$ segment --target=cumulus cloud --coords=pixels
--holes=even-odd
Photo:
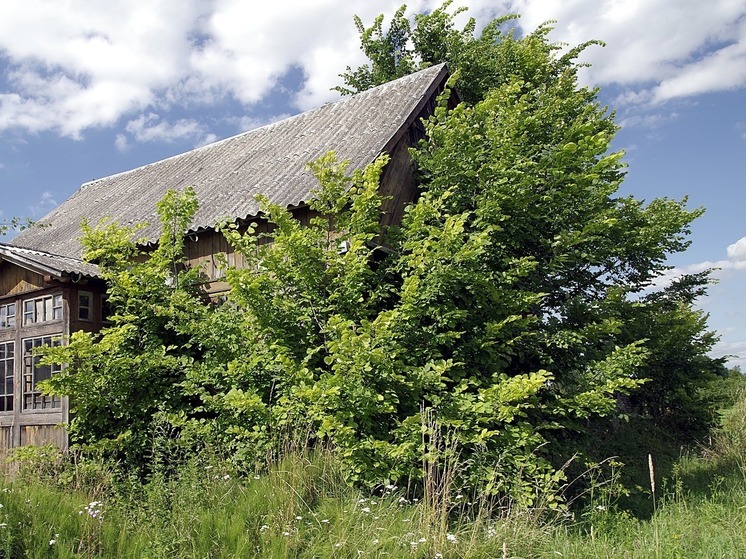
[[[142,110],[155,102],[158,92],[177,84],[184,67],[182,62],[190,51],[189,34],[195,24],[199,1],[186,1],[176,4],[163,1],[120,1],[92,4],[78,0],[63,3],[7,0],[0,4],[0,51],[7,67],[5,77],[11,90],[0,95],[0,130],[17,127],[32,131],[53,130],[61,135],[77,138],[84,129],[115,124],[122,115]]]
[[[340,82],[337,74],[346,66],[362,62],[352,18],[357,13],[368,22],[380,12],[394,13],[400,0],[376,2],[325,0],[309,3],[302,0],[284,0],[274,3],[252,4],[239,0],[185,0],[176,4],[167,0],[112,0],[94,5],[82,0],[51,4],[40,0],[4,0],[0,5],[0,63],[4,63],[6,86],[0,90],[0,129],[20,128],[33,132],[51,130],[63,136],[78,138],[88,128],[116,125],[124,118],[170,108],[173,104],[188,105],[210,104],[230,97],[249,107],[268,96],[289,68],[300,67],[306,78],[295,99],[299,111],[335,98],[329,88]],[[161,133],[156,129],[119,139],[116,144],[123,150],[130,139],[147,141]],[[410,7],[415,11],[436,5],[434,1],[415,0]],[[171,133],[160,136],[166,141]]]
[[[0,63],[5,65],[0,93],[0,131],[15,128],[34,132],[49,131],[77,139],[89,128],[127,125],[151,113],[165,113],[176,104],[193,108],[231,98],[249,109],[271,94],[289,69],[298,68],[305,79],[293,96],[296,110],[304,110],[333,99],[332,86],[341,84],[338,75],[347,65],[354,67],[363,61],[353,17],[356,13],[368,24],[379,12],[391,16],[402,0],[316,0],[281,0],[271,3],[250,3],[240,0],[113,0],[92,4],[84,0],[51,3],[41,0],[4,0],[0,5]],[[607,48],[591,47],[583,56],[594,65],[584,75],[590,84],[623,84],[625,91],[618,100],[627,104],[651,104],[705,92],[745,86],[746,76],[746,7],[743,0],[714,0],[704,9],[693,0],[570,0],[561,3],[542,0],[461,0],[454,4],[470,7],[460,22],[473,15],[481,25],[500,14],[515,12],[523,14],[520,25],[529,30],[549,19],[559,20],[551,38],[573,45],[594,38],[606,40]],[[117,147],[125,150],[129,141],[168,141],[175,134],[189,134],[190,123],[146,124],[117,138]],[[440,6],[440,0],[413,0],[408,3],[410,14]]]
[[[198,146],[214,142],[217,138],[214,134],[209,133],[204,125],[193,119],[181,119],[171,122],[164,120],[158,115],[154,113],[147,113],[129,121],[124,127],[125,133],[116,134],[115,147],[121,151],[126,151],[130,146],[130,139],[140,143],[152,142],[169,143],[184,140],[192,140]]]
[[[30,214],[34,218],[44,215],[57,206],[58,204],[51,192],[45,190],[37,202],[29,207]]]
[[[511,5],[523,15],[521,24],[530,29],[549,19],[558,20],[552,37],[573,45],[591,39],[601,39],[608,45],[604,48],[591,47],[583,56],[592,65],[587,72],[587,79],[595,84],[641,85],[651,90],[644,94],[660,101],[712,91],[720,91],[746,85],[746,6],[742,0],[712,0],[704,10],[699,0],[573,0],[565,2],[551,2],[539,0],[515,0]]]
[[[732,244],[727,247],[727,255],[730,261],[740,264],[742,263],[746,265],[746,237],[743,237],[736,242],[737,243]]]
[[[727,247],[726,252],[728,258],[715,261],[705,261],[683,266],[678,266],[666,271],[655,280],[650,288],[657,288],[666,286],[679,277],[689,274],[694,274],[708,270],[713,270],[716,277],[728,271],[734,271],[739,272],[746,269],[746,237],[743,237]]]

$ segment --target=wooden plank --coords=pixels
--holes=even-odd
[[[0,265],[0,297],[7,296],[13,296],[41,289],[47,286],[42,275],[30,271],[8,262],[5,262]]]
[[[21,446],[26,446],[30,445],[37,446],[41,446],[51,444],[63,449],[67,448],[67,433],[60,425],[36,425],[32,426],[28,425],[26,426],[21,426],[21,433],[20,442]]]
[[[11,426],[5,427],[0,427],[0,455],[4,455],[12,446],[12,435]]]
[[[384,212],[381,219],[382,227],[400,223],[407,205],[414,201],[417,195],[416,183],[413,173],[413,166],[408,149],[410,145],[410,137],[405,136],[390,154],[390,160],[383,172],[379,194],[384,197],[383,208]]]

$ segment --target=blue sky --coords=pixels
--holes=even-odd
[[[130,0],[45,2],[41,0],[1,0],[0,17],[0,219],[16,216],[40,217],[73,193],[83,182],[146,164],[334,100],[330,87],[340,84],[339,72],[363,62],[352,17],[358,13],[367,24],[379,13],[392,14],[401,2],[377,0],[280,0],[259,6],[246,0]],[[617,121],[622,127],[613,146],[626,151],[629,171],[621,192],[648,200],[657,197],[688,198],[690,207],[706,207],[706,214],[694,224],[690,250],[671,257],[672,275],[715,267],[718,281],[701,305],[710,315],[710,325],[722,335],[715,354],[737,355],[730,362],[746,368],[746,184],[746,0],[713,0],[705,5],[695,0],[455,0],[454,6],[466,6],[480,24],[505,13],[521,13],[520,25],[528,31],[548,20],[557,20],[551,39],[573,45],[595,38],[606,42],[606,48],[590,47],[583,56],[592,65],[581,74],[585,83],[601,87],[601,100],[617,111]],[[414,0],[407,3],[411,13],[436,7],[441,2]]]

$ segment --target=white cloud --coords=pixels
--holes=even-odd
[[[622,119],[618,122],[621,127],[633,127],[656,128],[674,120],[679,116],[677,112],[671,112],[666,114],[652,112],[654,113],[633,114]]]
[[[695,274],[710,269],[714,270],[714,276],[717,277],[728,271],[734,271],[739,272],[746,269],[746,237],[743,237],[726,248],[727,258],[715,261],[705,261],[683,266],[678,266],[666,271],[655,280],[650,288],[658,288],[663,287],[671,283],[675,279],[688,274]]]
[[[47,214],[51,209],[55,208],[58,204],[51,192],[45,190],[37,202],[29,207],[30,214],[34,218]]]
[[[156,113],[147,113],[127,122],[124,128],[125,133],[117,134],[115,138],[115,147],[120,151],[125,151],[129,149],[131,140],[142,143],[153,142],[171,143],[182,140],[192,140],[196,147],[217,141],[216,135],[208,132],[205,126],[192,119],[180,119],[174,122],[163,120]]]
[[[6,77],[12,90],[0,96],[0,129],[19,127],[32,131],[49,130],[75,138],[86,128],[113,125],[122,115],[142,110],[154,103],[157,93],[177,84],[184,67],[183,61],[190,51],[189,38],[201,2],[194,0],[175,4],[166,1],[122,0],[93,4],[79,0],[62,3],[51,3],[39,1],[4,0],[0,7],[0,51],[8,62]]]
[[[115,138],[115,146],[118,151],[123,152],[127,151],[130,146],[126,134],[117,134]]]
[[[728,258],[732,261],[736,263],[742,263],[746,264],[746,236],[740,239],[735,243],[728,246],[727,251]]]
[[[306,79],[293,98],[299,111],[335,98],[329,87],[340,84],[339,72],[363,62],[353,18],[356,13],[368,24],[378,13],[393,14],[402,0],[315,0],[283,0],[262,4],[233,0],[112,0],[93,4],[87,1],[4,0],[0,5],[0,60],[6,64],[4,88],[0,92],[0,130],[18,128],[34,132],[49,130],[76,139],[87,129],[134,121],[152,112],[162,114],[174,105],[197,106],[233,98],[248,108],[267,97],[290,69],[299,68]],[[559,20],[551,39],[573,45],[596,37],[607,42],[607,48],[591,47],[583,57],[594,65],[584,74],[589,83],[625,85],[626,89],[619,99],[622,103],[640,105],[746,85],[746,6],[743,0],[713,0],[705,9],[695,0],[568,0],[562,3],[546,0],[464,0],[455,3],[471,9],[460,17],[477,16],[481,25],[497,15],[515,11],[524,14],[520,22],[528,30],[551,18]],[[146,126],[116,144],[126,150],[127,141],[166,141],[179,131],[187,135],[188,123],[172,123],[170,127]],[[438,6],[441,0],[414,0],[408,3],[409,14]]]
[[[199,123],[193,120],[184,119],[171,123],[160,119],[158,115],[154,113],[148,113],[128,122],[124,129],[135,138],[138,142],[151,142],[156,141],[173,142],[181,139],[198,137],[204,134],[204,130]]]
[[[515,0],[511,5],[522,14],[522,24],[529,30],[550,19],[558,20],[552,38],[573,45],[592,39],[604,40],[606,48],[590,47],[581,57],[593,66],[585,71],[584,78],[591,84],[618,84],[631,86],[628,95],[639,97],[626,100],[637,103],[647,99],[657,102],[715,91],[746,87],[746,3],[742,0],[714,0],[705,7],[697,0],[571,0],[560,2],[545,0]]]

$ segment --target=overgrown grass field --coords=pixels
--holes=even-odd
[[[430,482],[415,488],[381,487],[372,492],[350,488],[332,452],[307,455],[297,451],[274,463],[263,473],[239,478],[222,462],[202,456],[192,458],[175,472],[162,465],[146,483],[118,478],[103,464],[55,462],[52,456],[20,456],[20,472],[4,478],[0,492],[0,557],[58,558],[89,557],[134,558],[225,558],[248,557],[285,558],[559,558],[746,558],[746,398],[741,398],[707,448],[681,457],[666,478],[640,492],[638,498],[656,500],[651,518],[638,518],[619,508],[617,498],[622,491],[615,476],[603,478],[599,469],[589,471],[590,489],[571,507],[549,511],[547,496],[540,496],[534,507],[521,509],[477,495],[462,494]]]

